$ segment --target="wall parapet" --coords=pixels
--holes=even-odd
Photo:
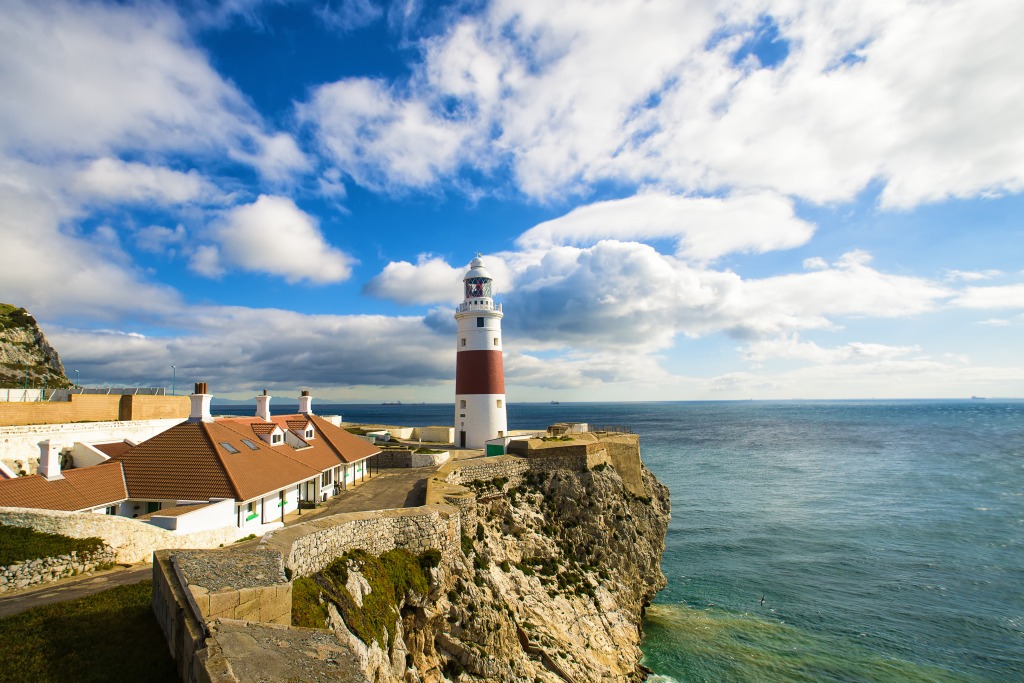
[[[376,555],[398,548],[404,548],[416,554],[431,549],[441,550],[442,554],[450,553],[459,546],[461,528],[456,510],[444,505],[426,505],[421,507],[365,512],[343,513],[284,528],[267,534],[259,543],[262,548],[281,552],[286,567],[294,576],[308,576],[324,568],[335,558],[350,550],[361,549]]]

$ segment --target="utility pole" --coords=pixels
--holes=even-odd
[[[176,370],[176,366],[172,364],[172,396],[175,396]]]

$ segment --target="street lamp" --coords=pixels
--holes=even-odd
[[[80,388],[80,381],[79,383],[80,374],[78,369],[76,369],[75,371],[76,377],[76,379],[75,384],[76,388]]]
[[[176,366],[172,364],[172,396],[176,395],[175,394],[176,372]]]

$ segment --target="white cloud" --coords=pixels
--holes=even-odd
[[[63,315],[99,319],[109,319],[127,312],[147,316],[164,314],[180,306],[180,296],[172,288],[149,282],[138,269],[133,268],[122,250],[116,232],[103,225],[91,233],[69,233],[60,229],[63,223],[76,219],[76,213],[58,195],[41,189],[49,184],[47,173],[37,167],[20,163],[0,162],[0,241],[3,245],[4,266],[0,270],[0,289],[6,302],[26,307],[35,315],[44,320]]]
[[[200,245],[194,250],[189,259],[189,269],[197,274],[213,279],[220,278],[226,271],[221,262],[219,249],[214,245]]]
[[[968,287],[952,301],[952,305],[966,308],[985,309],[1001,309],[1024,308],[1024,283],[1015,285],[974,287]]]
[[[0,26],[0,92],[0,150],[32,157],[91,155],[114,155],[123,150],[209,154],[225,151],[272,175],[284,168],[301,169],[300,153],[289,135],[268,133],[263,122],[244,96],[209,65],[205,54],[192,43],[180,18],[169,8],[159,4],[117,5],[94,3],[31,3],[13,0],[4,4]]]
[[[981,271],[964,271],[952,269],[946,272],[945,279],[952,281],[961,281],[972,282],[992,279],[1000,276],[1004,274],[1001,270],[990,269]]]
[[[78,193],[92,199],[133,203],[154,203],[166,205],[182,204],[192,202],[217,201],[219,191],[194,169],[186,172],[134,162],[128,162],[104,156],[93,161],[77,174],[72,187]]]
[[[518,237],[516,244],[525,249],[536,249],[558,244],[591,244],[600,239],[642,240],[664,238],[677,240],[679,256],[700,261],[711,260],[730,253],[741,252],[762,253],[768,251],[793,248],[805,244],[813,236],[814,226],[794,216],[792,202],[773,194],[738,195],[725,198],[700,198],[676,196],[658,192],[648,192],[624,199],[600,202],[576,208],[566,215],[537,225]]]
[[[135,243],[139,249],[153,253],[162,253],[169,252],[173,255],[175,246],[185,243],[187,232],[183,225],[179,224],[173,229],[161,226],[149,226],[135,230]]]
[[[290,198],[261,194],[254,203],[231,208],[215,225],[212,232],[219,245],[219,263],[233,265],[248,270],[282,276],[290,283],[301,281],[320,284],[343,281],[351,275],[352,257],[327,244],[314,218],[297,207]],[[209,253],[203,263],[193,262],[193,268],[200,272],[214,261]]]
[[[381,81],[360,78],[344,80],[322,86],[316,90],[310,102],[299,107],[299,118],[312,124],[323,151],[338,168],[362,185],[376,189],[409,187],[424,188],[433,184],[438,177],[452,172],[458,164],[458,156],[465,137],[459,126],[435,116],[422,101],[398,99]]]
[[[724,5],[703,0],[599,3],[567,0],[554,9],[546,0],[493,1],[477,15],[461,17],[440,34],[422,42],[423,60],[402,84],[347,80],[321,88],[303,110],[317,125],[322,143],[355,181],[373,187],[427,187],[466,168],[488,171],[500,163],[512,167],[518,188],[535,199],[562,196],[601,181],[656,186],[672,193],[702,193],[726,189],[767,190],[820,203],[850,200],[876,179],[883,183],[882,206],[902,209],[951,197],[990,196],[1024,190],[1024,103],[1017,86],[1024,58],[1016,43],[1024,31],[1024,9],[1006,0],[952,0],[947,2],[782,0]],[[774,22],[790,54],[774,68],[762,68],[757,59],[736,60],[737,51],[752,37],[765,16]],[[411,150],[409,157],[394,158],[396,150]]]
[[[757,340],[747,345],[743,353],[747,359],[758,362],[775,359],[788,359],[805,361],[813,364],[851,362],[877,362],[883,360],[890,360],[913,354],[920,354],[923,349],[919,346],[897,346],[873,343],[853,342],[831,348],[824,348],[813,342],[801,341],[797,335],[787,335],[776,338]]]
[[[382,272],[369,281],[364,289],[369,294],[401,303],[422,304],[441,302],[456,303],[462,300],[462,279],[467,269],[452,268],[440,257],[421,254],[415,265],[405,261],[391,262],[387,264]]]

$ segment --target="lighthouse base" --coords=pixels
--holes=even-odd
[[[507,429],[507,421],[504,394],[457,394],[455,402],[455,446],[465,448],[484,448],[487,440],[505,436]]]

